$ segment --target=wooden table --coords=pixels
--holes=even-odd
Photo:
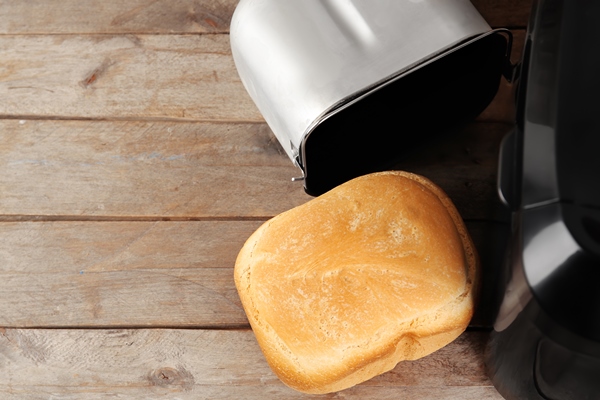
[[[20,1],[0,0],[0,331],[0,399],[160,398],[183,399],[306,399],[310,398],[387,399],[501,399],[484,372],[483,351],[491,319],[482,306],[470,329],[455,342],[420,361],[401,363],[392,371],[347,391],[323,396],[307,396],[287,388],[273,374],[262,357],[235,290],[232,273],[235,257],[246,238],[266,219],[311,199],[291,177],[298,175],[240,83],[230,52],[228,28],[236,0],[40,0]],[[494,185],[499,141],[510,130],[513,120],[510,87],[505,81],[494,103],[473,123],[406,160],[397,167],[427,176],[446,189],[465,219],[480,251],[489,288],[498,256],[494,249],[502,219]],[[531,1],[507,0],[474,0],[476,6],[493,27],[510,27],[515,35],[515,60],[519,56]]]

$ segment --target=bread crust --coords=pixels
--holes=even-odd
[[[386,171],[356,178],[307,203],[279,215],[266,222],[247,239],[236,260],[234,278],[240,298],[258,342],[271,368],[284,383],[297,390],[308,393],[328,393],[348,388],[392,369],[399,361],[418,359],[448,344],[465,330],[473,314],[479,287],[479,260],[470,236],[456,208],[441,188],[423,176],[401,171]]]

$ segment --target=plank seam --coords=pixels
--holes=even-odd
[[[57,121],[87,121],[110,122],[160,122],[183,123],[188,123],[192,122],[199,123],[224,124],[267,124],[264,120],[260,119],[254,120],[234,120],[212,119],[199,119],[185,118],[163,117],[130,117],[124,116],[89,117],[67,116],[55,116],[33,115],[20,115],[0,114],[0,120],[26,120]]]
[[[142,216],[134,216],[130,217],[122,216],[86,216],[64,215],[0,215],[0,223],[5,222],[228,222],[251,221],[266,221],[274,216],[211,216],[189,217],[150,216],[146,217]]]
[[[251,328],[249,324],[240,324],[242,325],[218,326],[196,325],[111,325],[93,326],[79,325],[33,326],[0,326],[0,335],[4,335],[6,330],[89,330],[93,331],[110,330],[174,330],[217,331],[251,331]]]

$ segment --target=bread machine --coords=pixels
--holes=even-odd
[[[520,73],[517,94],[517,126],[514,133],[505,138],[501,150],[499,174],[499,192],[512,213],[512,239],[507,252],[505,276],[500,282],[499,310],[487,349],[486,361],[491,379],[498,390],[507,399],[591,400],[600,398],[600,250],[600,120],[600,33],[597,22],[600,12],[600,1],[540,0],[533,6]]]
[[[511,69],[507,61],[511,43],[510,31],[502,29],[493,30],[468,0],[294,0],[240,0],[233,16],[230,31],[232,54],[242,82],[290,159],[301,169],[305,190],[312,195],[318,195],[354,177],[388,168],[417,144],[451,128],[453,124],[473,119],[486,107],[495,95],[502,73],[510,77]]]

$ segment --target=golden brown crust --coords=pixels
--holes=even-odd
[[[476,251],[460,216],[451,201],[440,188],[424,177],[402,171],[389,171],[356,178],[305,204],[283,213],[263,224],[247,241],[238,255],[235,267],[235,282],[246,313],[267,361],[284,383],[300,391],[311,393],[326,393],[347,388],[391,369],[400,361],[420,358],[444,346],[463,332],[471,318],[478,286],[478,261]]]

